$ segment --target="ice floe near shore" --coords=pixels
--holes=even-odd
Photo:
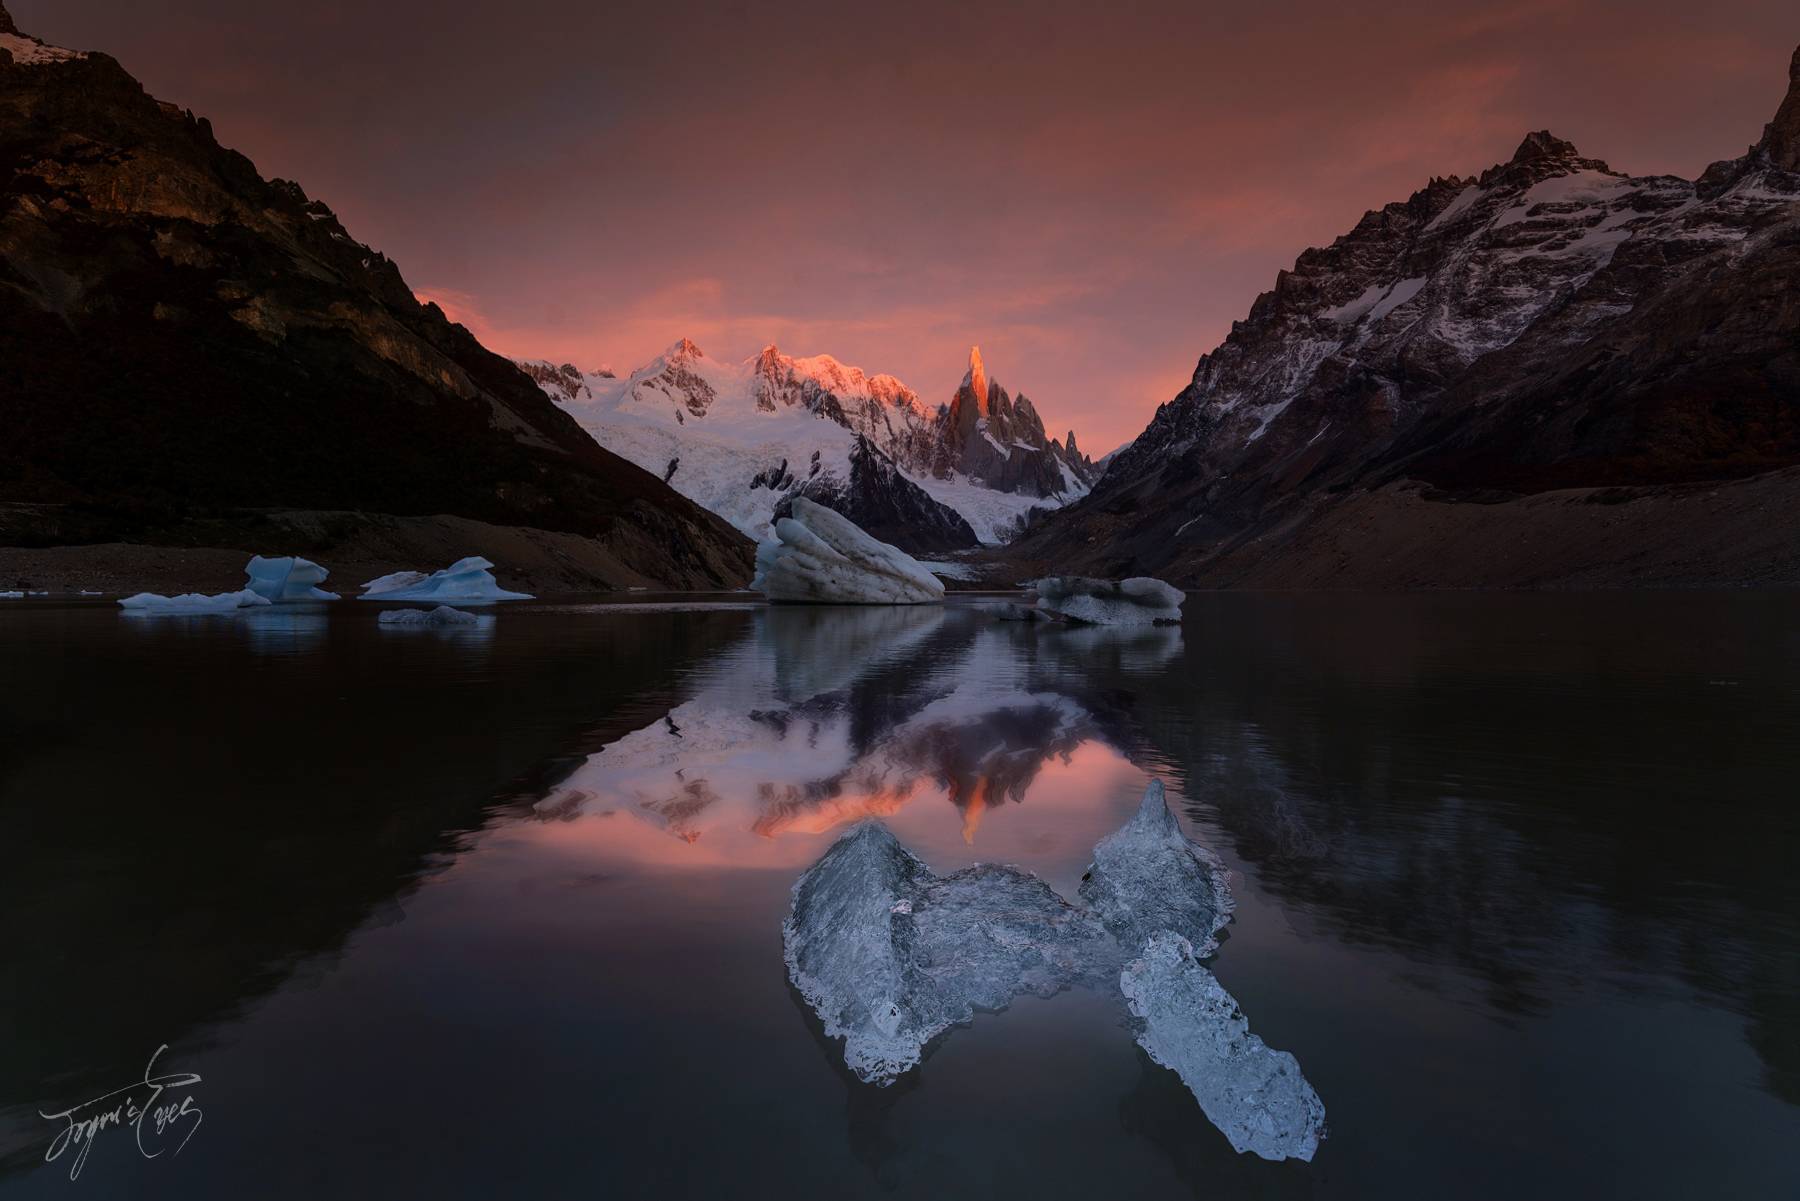
[[[245,569],[249,580],[248,589],[272,602],[312,600],[338,600],[340,595],[318,587],[329,575],[328,569],[301,557],[266,558],[258,555],[251,558]]]
[[[416,609],[400,609],[383,611],[378,619],[381,625],[436,627],[471,626],[479,624],[480,617],[442,604],[430,610]]]
[[[1017,868],[980,864],[940,878],[875,820],[857,823],[796,881],[783,931],[784,955],[793,984],[819,1017],[828,1036],[842,1038],[848,1067],[864,1081],[885,1085],[919,1064],[928,1043],[952,1026],[971,1022],[977,1010],[1000,1010],[1021,992],[1047,996],[1075,984],[1117,983],[1139,1029],[1138,1040],[1156,1061],[1175,1070],[1234,1148],[1270,1159],[1311,1158],[1324,1131],[1324,1109],[1291,1055],[1270,1049],[1251,1033],[1239,1007],[1196,958],[1194,934],[1206,952],[1232,909],[1223,869],[1217,859],[1187,838],[1168,809],[1161,784],[1152,782],[1134,819],[1099,844],[1074,906],[1036,877]]]
[[[1136,577],[1115,581],[1076,577],[1047,577],[1031,583],[1040,608],[1071,621],[1102,625],[1152,624],[1161,621],[1179,622],[1184,594],[1173,586],[1150,577]]]
[[[763,592],[772,601],[841,604],[921,604],[943,600],[944,585],[918,561],[892,546],[875,539],[839,513],[804,498],[794,498],[791,516],[775,521],[775,538],[758,546],[752,589]]]
[[[533,599],[532,595],[501,589],[492,574],[493,562],[479,556],[470,556],[457,561],[447,568],[428,575],[417,572],[398,572],[367,582],[359,599],[382,601],[455,601],[469,603]]]
[[[154,615],[184,615],[229,614],[242,609],[269,605],[272,601],[247,588],[236,592],[210,595],[194,593],[171,596],[149,593],[141,593],[120,599],[118,603],[127,613]]]

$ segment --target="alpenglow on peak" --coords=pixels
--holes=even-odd
[[[977,404],[977,411],[983,415],[987,412],[989,385],[978,345],[971,347],[968,368],[963,381],[963,386],[969,388]]]

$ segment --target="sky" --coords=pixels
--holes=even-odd
[[[898,375],[928,401],[948,401],[977,342],[993,379],[1032,398],[1054,434],[1073,427],[1091,454],[1130,440],[1299,252],[1345,233],[1365,211],[1406,197],[1434,175],[1471,175],[1509,157],[1525,132],[1546,127],[1621,171],[1696,175],[1709,161],[1741,154],[1779,105],[1800,26],[1793,0],[1448,3],[1444,0],[1090,3],[598,3],[587,0],[306,0],[6,0],[20,27],[55,44],[112,53],[155,94],[210,118],[221,141],[333,207],[353,235],[389,254],[412,284],[500,353],[630,371],[685,335],[715,358],[746,358],[768,343]]]

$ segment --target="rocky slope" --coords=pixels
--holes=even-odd
[[[684,587],[739,585],[749,577],[750,546],[735,530],[591,440],[513,364],[489,352],[433,305],[418,304],[393,262],[352,238],[329,209],[290,182],[263,180],[248,159],[218,145],[206,120],[154,99],[111,57],[59,50],[18,34],[0,8],[0,391],[0,502],[28,502],[78,511],[88,540],[133,539],[154,528],[232,509],[334,509],[406,515],[440,514],[590,537],[638,578]]]
[[[824,355],[798,359],[770,346],[742,364],[720,363],[683,338],[627,379],[534,361],[520,365],[602,445],[647,469],[754,538],[767,537],[771,518],[796,494],[823,503],[911,553],[929,553],[1003,541],[1024,525],[1034,510],[1050,510],[1084,494],[1096,470],[1074,445],[1048,436],[1030,401],[988,381],[977,349],[972,351],[969,372],[952,402],[932,409],[893,375],[869,374]]]
[[[1800,54],[1796,54],[1788,96],[1761,141],[1742,157],[1713,165],[1699,180],[1622,175],[1544,131],[1527,136],[1512,159],[1471,179],[1436,179],[1406,201],[1372,212],[1330,247],[1306,251],[1196,369],[1191,385],[1158,411],[1145,433],[1113,458],[1089,498],[1031,533],[1020,553],[1107,575],[1151,572],[1196,585],[1268,578],[1379,585],[1390,580],[1366,562],[1340,572],[1308,560],[1326,546],[1349,561],[1360,551],[1339,515],[1354,499],[1371,522],[1406,496],[1442,506],[1503,505],[1553,489],[1642,489],[1747,477],[1800,463],[1800,183]],[[1476,522],[1447,514],[1430,528],[1492,528],[1493,513]],[[1485,583],[1523,583],[1499,572]],[[1326,524],[1341,536],[1313,537]]]

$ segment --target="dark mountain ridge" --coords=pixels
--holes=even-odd
[[[1581,575],[1591,544],[1509,567],[1495,562],[1437,576],[1421,556],[1390,573],[1357,560],[1361,527],[1401,536],[1400,521],[1421,523],[1418,538],[1453,540],[1495,523],[1458,507],[1506,503],[1554,491],[1606,489],[1611,502],[1644,498],[1644,490],[1740,479],[1800,465],[1800,172],[1800,53],[1795,54],[1787,96],[1758,144],[1691,181],[1669,176],[1627,177],[1545,131],[1528,135],[1512,158],[1472,179],[1435,179],[1407,200],[1372,212],[1329,247],[1305,251],[1196,369],[1191,385],[1159,410],[1143,435],[1114,457],[1089,497],[1046,520],[1018,545],[1019,554],[1102,574],[1158,573],[1187,584],[1317,584],[1542,583]],[[1521,535],[1554,544],[1574,517],[1543,504],[1518,509]],[[1394,502],[1361,502],[1355,529],[1338,520],[1350,500],[1374,495]],[[1662,561],[1659,547],[1619,547],[1620,557]],[[1435,503],[1437,513],[1394,499],[1403,493]],[[1665,578],[1656,567],[1616,582]],[[1666,578],[1701,582],[1687,568]]]
[[[121,538],[232,510],[285,508],[461,517],[583,536],[638,576],[675,586],[732,586],[748,577],[751,548],[739,533],[636,467],[600,448],[514,364],[488,351],[432,304],[419,304],[392,261],[352,238],[331,211],[288,180],[265,181],[246,157],[218,145],[207,120],[153,98],[110,56],[60,50],[21,36],[0,11],[0,244],[0,428],[0,501],[32,506],[46,524],[81,528],[85,540]]]

